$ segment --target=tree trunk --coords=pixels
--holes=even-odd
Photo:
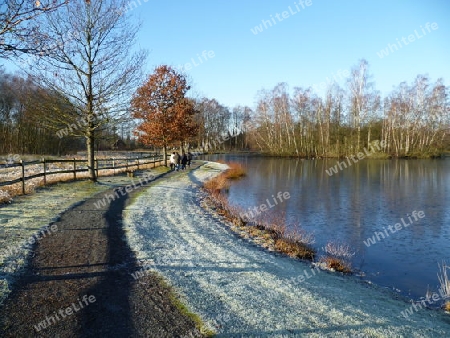
[[[163,154],[164,164],[167,168],[167,146],[165,143],[163,146]]]
[[[185,152],[184,147],[184,143],[182,140],[180,143],[180,155],[181,155]]]
[[[96,182],[97,180],[95,168],[95,151],[94,147],[95,143],[94,131],[89,130],[86,137],[87,158],[88,162],[88,167],[89,177],[92,182]]]

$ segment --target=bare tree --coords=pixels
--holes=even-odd
[[[368,63],[366,60],[362,59],[357,66],[354,67],[351,72],[351,76],[348,81],[348,85],[350,90],[349,96],[351,116],[352,116],[352,126],[356,129],[357,133],[356,151],[360,151],[361,137],[361,129],[365,121],[371,118],[371,114],[378,110],[380,103],[379,94],[375,91],[373,82],[369,82],[371,77],[368,70]]]
[[[209,151],[219,149],[224,149],[225,143],[224,141],[229,139],[232,133],[230,123],[231,114],[228,108],[223,106],[216,99],[210,99],[204,98],[196,102],[196,109],[198,113],[197,119],[200,126],[197,144],[205,151]]]
[[[231,132],[230,133],[233,139],[234,146],[235,150],[240,148],[242,150],[247,149],[248,145],[247,135],[248,131],[248,125],[251,119],[252,109],[246,106],[242,106],[238,105],[233,108],[231,112],[230,119]]]
[[[387,146],[386,151],[393,153],[396,156],[435,156],[444,151],[445,147],[445,138],[448,134],[449,118],[448,90],[443,84],[443,80],[439,79],[432,87],[427,76],[422,75],[418,75],[413,83],[409,85],[404,81],[385,99],[384,108],[383,137]]]
[[[49,114],[47,118],[49,123],[58,126],[65,123],[71,132],[85,137],[88,159],[88,167],[91,180],[96,181],[94,162],[94,148],[95,140],[103,126],[118,123],[126,116],[131,96],[142,79],[141,68],[145,59],[145,53],[141,52],[135,53],[131,52],[139,26],[130,21],[124,11],[126,0],[72,0],[58,11],[48,12],[38,17],[41,29],[46,32],[46,41],[52,48],[46,49],[45,57],[39,58],[31,70],[37,80],[49,89],[60,94],[68,100],[73,109],[61,114]]]
[[[38,16],[44,13],[48,13],[54,11],[64,5],[67,4],[68,0],[7,0],[4,2],[0,3],[0,58],[8,58],[23,53],[40,53],[45,40],[45,36],[36,20]]]

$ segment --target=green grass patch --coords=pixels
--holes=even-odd
[[[168,292],[169,299],[174,306],[179,310],[182,315],[188,318],[193,321],[196,327],[200,332],[202,334],[206,337],[214,337],[217,333],[207,328],[204,323],[200,316],[194,313],[181,301],[179,297],[174,290],[162,276],[158,276],[159,282]]]

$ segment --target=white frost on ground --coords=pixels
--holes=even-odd
[[[169,280],[192,311],[198,313],[210,328],[214,329],[219,336],[248,337],[439,337],[450,336],[450,322],[446,316],[424,309],[406,319],[401,314],[409,305],[379,290],[343,276],[312,270],[308,264],[265,251],[246,240],[235,235],[221,218],[208,214],[199,204],[201,194],[197,188],[199,183],[223,170],[225,166],[209,163],[190,174],[183,173],[159,182],[142,192],[124,213],[124,224],[128,240],[142,266],[144,272],[148,269],[156,270]]]
[[[12,280],[21,270],[25,265],[32,246],[34,236],[47,228],[44,236],[51,236],[51,229],[48,225],[58,219],[61,214],[81,201],[85,200],[91,196],[115,186],[132,185],[132,180],[124,176],[102,177],[98,179],[99,184],[92,184],[86,181],[60,184],[40,189],[34,194],[16,197],[12,204],[0,206],[0,305],[9,293]],[[139,180],[137,178],[133,180],[138,184]]]

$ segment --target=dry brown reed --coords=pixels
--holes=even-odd
[[[328,269],[333,270],[344,273],[351,273],[352,271],[350,260],[355,254],[351,249],[349,245],[337,242],[328,242],[324,248],[326,255],[320,259],[320,262],[324,263]]]
[[[316,253],[311,245],[314,241],[313,236],[300,228],[299,226],[288,226],[285,221],[286,217],[284,215],[275,213],[264,213],[250,220],[244,217],[245,213],[243,209],[239,207],[230,205],[227,197],[224,193],[229,187],[229,179],[237,179],[245,176],[245,169],[240,163],[227,163],[230,169],[216,177],[204,183],[204,188],[209,194],[210,200],[218,213],[226,218],[240,229],[253,238],[261,240],[278,251],[286,254],[292,257],[310,260],[313,260]]]

